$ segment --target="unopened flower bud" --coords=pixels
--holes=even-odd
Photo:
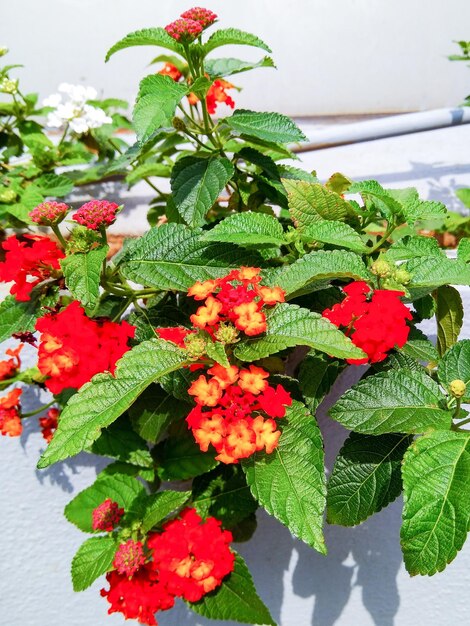
[[[178,131],[184,132],[186,129],[186,125],[184,121],[180,118],[176,116],[175,116],[172,121],[173,128],[174,128]]]
[[[6,188],[4,188],[0,190],[0,202],[8,204],[14,202],[17,196],[17,193],[12,189]]]
[[[30,219],[37,224],[45,226],[49,226],[60,223],[65,217],[70,209],[70,207],[64,203],[60,203],[52,201],[50,202],[44,202],[35,207],[29,214]]]
[[[16,94],[18,89],[18,80],[13,80],[6,77],[0,82],[0,92],[10,94]]]
[[[78,226],[73,229],[67,242],[67,253],[88,252],[91,248],[99,239],[98,234],[94,231],[81,226]]]
[[[391,276],[392,272],[392,266],[388,262],[383,259],[379,259],[373,263],[371,267],[372,272],[379,277],[383,278],[387,278]]]
[[[0,46],[0,57],[1,57],[5,56],[8,52],[9,50],[8,48],[4,46]]]
[[[400,284],[405,285],[409,283],[411,279],[411,277],[410,273],[403,269],[397,269],[394,274],[394,278],[396,282]]]
[[[232,324],[226,323],[220,323],[219,328],[215,331],[214,335],[216,339],[222,343],[227,344],[231,344],[237,342],[239,339],[239,331]]]
[[[185,345],[189,355],[193,358],[197,359],[201,357],[205,354],[206,348],[206,342],[204,338],[198,335],[194,334],[190,334],[185,337]]]
[[[452,396],[456,398],[460,398],[464,396],[466,392],[466,384],[463,380],[459,379],[456,379],[451,382],[449,386],[449,390]]]

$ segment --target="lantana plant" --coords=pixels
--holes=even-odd
[[[10,284],[10,294],[0,305],[0,340],[13,336],[17,341],[0,364],[0,428],[3,435],[20,436],[24,419],[38,418],[47,446],[37,465],[42,469],[84,451],[114,460],[65,509],[66,518],[89,536],[71,562],[73,586],[79,592],[105,574],[101,593],[110,612],[151,625],[181,597],[194,612],[210,618],[256,624],[276,624],[256,592],[249,570],[233,544],[256,537],[256,510],[261,507],[312,548],[326,555],[323,522],[356,526],[404,493],[401,545],[409,574],[431,575],[444,569],[465,543],[470,511],[470,418],[463,405],[470,400],[470,339],[458,340],[463,318],[462,299],[454,285],[470,285],[469,239],[462,239],[455,259],[447,257],[434,239],[417,234],[424,220],[441,219],[447,212],[442,203],[420,199],[415,189],[387,190],[374,180],[356,182],[336,173],[323,185],[313,174],[281,163],[292,155],[288,145],[305,139],[300,129],[285,115],[234,109],[226,77],[254,65],[237,59],[212,59],[211,52],[225,45],[240,44],[269,49],[259,38],[232,28],[207,33],[217,19],[211,11],[199,8],[187,11],[171,25],[130,33],[107,54],[135,45],[157,45],[170,50],[176,57],[162,59],[164,69],[143,79],[133,115],[138,142],[118,163],[150,153],[149,172],[162,142],[187,145],[171,168],[171,191],[162,198],[160,222],[108,259],[107,230],[123,208],[110,200],[92,200],[73,213],[64,202],[42,202],[29,213],[31,222],[51,229],[50,234],[11,234],[3,244],[0,280]],[[344,369],[361,367],[362,379],[337,399],[328,413],[350,431],[327,481],[321,432],[315,419],[317,411]],[[29,413],[22,411],[20,383],[48,389],[52,402]],[[37,349],[37,366],[23,370],[20,353],[24,342]],[[436,318],[436,346],[419,329],[420,321]],[[215,120],[212,115],[220,100],[229,105],[229,116]]]

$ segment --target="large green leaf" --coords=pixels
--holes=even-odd
[[[301,345],[308,346],[336,357],[345,358],[359,359],[364,357],[364,353],[350,341],[347,337],[325,318],[304,308],[292,304],[282,303],[267,312],[267,332],[261,337],[247,339],[238,344],[235,350],[235,356],[244,361],[253,361],[281,351],[289,347],[295,347]]]
[[[123,416],[107,428],[103,430],[100,436],[93,444],[90,451],[97,455],[105,456],[116,459],[120,461],[141,467],[152,468],[153,462],[146,441],[141,437],[132,429],[127,416]]]
[[[301,180],[292,180],[285,178],[282,182],[288,194],[289,211],[296,226],[301,229],[320,221],[327,220],[343,221],[350,215],[355,214],[352,206],[338,194],[329,190],[320,183],[314,183]]]
[[[389,218],[394,215],[398,215],[402,214],[403,208],[402,204],[394,197],[393,193],[383,188],[377,181],[371,180],[366,180],[364,181],[356,182],[351,185],[347,192],[348,194],[359,193],[365,202],[372,202],[378,210],[384,217]]]
[[[466,540],[470,516],[470,434],[447,431],[435,431],[417,440],[404,457],[403,470],[404,504],[401,542],[406,567],[410,574],[432,575],[442,570],[454,559]]]
[[[288,409],[281,425],[282,432],[278,446],[271,454],[257,453],[242,461],[242,466],[246,474],[247,481],[256,500],[272,515],[289,528],[292,534],[322,553],[327,553],[322,531],[326,494],[323,443],[320,431],[313,417],[302,403],[295,401]]]
[[[367,247],[359,234],[349,225],[339,221],[332,220],[328,221],[317,221],[302,229],[302,233],[303,239],[324,243],[348,249],[361,254],[367,251]]]
[[[153,339],[142,343],[126,353],[118,362],[115,375],[109,373],[96,375],[91,382],[87,383],[71,399],[62,414],[58,428],[53,439],[39,461],[38,467],[43,468],[60,460],[76,454],[90,446],[100,435],[102,429],[108,426],[127,410],[138,397],[150,384],[166,374],[181,367],[186,362],[187,354],[170,342]]]
[[[402,267],[410,273],[411,277],[411,281],[407,287],[415,298],[423,295],[442,285],[448,284],[459,285],[470,285],[470,266],[460,260],[433,255],[409,260]]]
[[[46,173],[35,180],[35,184],[41,193],[45,196],[62,197],[68,195],[73,190],[74,186],[73,182],[65,175],[60,175],[53,173]]]
[[[312,291],[319,287],[323,288],[326,283],[338,279],[348,279],[370,281],[372,276],[360,256],[353,252],[345,250],[318,250],[306,254],[292,264],[263,272],[270,284],[279,286],[286,291],[286,296],[291,297]]]
[[[153,453],[156,460],[158,473],[161,479],[166,481],[181,480],[186,480],[205,473],[217,466],[218,462],[214,458],[214,452],[210,451],[206,453],[202,452],[194,440],[192,433],[186,430],[179,434],[173,435],[160,443],[155,447]]]
[[[191,493],[187,491],[184,492],[167,490],[149,495],[146,500],[142,503],[142,530],[144,533],[149,531],[163,520],[169,515],[181,507],[189,500]]]
[[[231,129],[237,133],[262,140],[273,142],[286,143],[307,141],[307,138],[297,125],[288,117],[279,113],[257,112],[243,109],[239,109],[234,112],[232,116],[225,118],[224,121]]]
[[[221,586],[212,592],[205,595],[198,603],[187,603],[192,610],[202,616],[215,620],[232,620],[253,625],[277,626],[267,608],[257,594],[251,575],[243,559],[237,554],[235,558],[234,570],[223,582]]]
[[[61,260],[61,267],[64,273],[66,284],[75,300],[79,300],[84,307],[93,308],[96,304],[100,294],[100,279],[103,262],[106,258],[109,246],[102,246],[85,253],[79,253],[73,254]]]
[[[438,373],[439,379],[444,387],[449,388],[451,382],[455,380],[461,380],[467,385],[467,390],[463,398],[463,402],[470,402],[470,339],[465,339],[452,346],[446,353],[439,363],[438,368]]]
[[[234,58],[207,59],[204,63],[205,70],[211,78],[224,77],[252,70],[253,69],[261,67],[275,67],[272,57],[266,56],[258,62],[249,62]]]
[[[134,128],[139,142],[144,143],[148,140],[160,129],[164,127],[171,127],[173,118],[177,105],[183,97],[188,91],[186,85],[177,83],[169,77],[156,74],[145,77],[140,84],[139,92],[133,113]]]
[[[73,587],[74,591],[82,591],[89,587],[96,579],[111,569],[118,544],[116,539],[112,536],[91,537],[82,544],[73,558],[71,568],[71,572]]]
[[[34,296],[30,301],[24,302],[17,301],[14,296],[7,296],[0,304],[0,342],[8,339],[11,335],[15,333],[33,331],[38,318],[45,314],[46,311],[42,308],[42,303]]]
[[[262,260],[257,253],[248,253],[244,250],[232,245],[206,242],[201,238],[202,230],[189,228],[185,225],[171,223],[150,229],[145,235],[135,242],[123,256],[122,271],[126,277],[137,282],[163,290],[187,290],[194,282],[223,276],[233,268],[243,265],[259,266]]]
[[[448,349],[452,347],[457,342],[463,322],[464,311],[461,297],[459,292],[454,288],[448,285],[443,285],[435,291],[436,306],[437,336],[437,348],[440,356],[444,355]]]
[[[387,250],[385,254],[387,260],[394,261],[403,261],[419,257],[426,257],[435,256],[439,258],[445,258],[445,253],[439,246],[438,242],[435,238],[422,236],[406,236],[392,244]]]
[[[327,518],[329,523],[350,526],[357,525],[386,506],[398,497],[402,490],[401,467],[403,456],[412,439],[410,435],[390,434],[375,436],[351,433],[341,449],[336,459],[332,474],[328,482],[327,503]]]
[[[277,218],[268,214],[251,212],[243,212],[227,217],[202,236],[205,241],[213,241],[229,243],[233,243],[245,247],[253,245],[274,245],[279,246],[286,242],[282,226]]]
[[[425,371],[397,370],[392,369],[366,378],[346,392],[330,410],[331,417],[339,422],[347,428],[361,433],[377,435],[396,432],[411,433],[421,433],[432,428],[449,428],[451,423],[451,413],[439,407],[444,398],[437,384]]]
[[[271,53],[271,49],[260,39],[254,35],[234,28],[216,30],[203,47],[203,53],[207,54],[211,51],[219,47],[227,45],[244,45],[256,47],[264,50],[269,53]]]
[[[345,364],[338,361],[333,361],[325,356],[312,351],[305,358],[300,365],[299,376],[299,386],[306,404],[310,411],[314,413],[326,395],[330,390],[345,365]]]
[[[206,214],[212,207],[234,173],[234,169],[229,160],[223,157],[203,158],[191,156],[180,159],[174,166],[171,178],[171,185],[174,201],[178,212],[188,226],[200,226],[204,224]]]
[[[116,43],[108,50],[105,60],[107,62],[112,55],[118,51],[131,47],[138,46],[144,46],[153,45],[165,48],[181,54],[183,50],[182,46],[166,32],[164,28],[160,27],[156,27],[152,28],[147,28],[132,32]]]

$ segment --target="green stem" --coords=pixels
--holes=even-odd
[[[377,251],[388,239],[395,229],[397,227],[393,224],[388,226],[387,230],[377,243],[364,254],[370,255]]]
[[[36,410],[26,413],[21,414],[21,418],[28,418],[36,415],[42,412],[56,403],[56,399],[52,400],[52,401]]]
[[[63,247],[65,250],[67,246],[67,243],[62,234],[57,224],[52,224],[51,227],[52,230]]]
[[[461,421],[454,425],[458,428],[469,423],[470,423],[470,417]]]

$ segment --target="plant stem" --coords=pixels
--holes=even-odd
[[[384,234],[376,244],[365,253],[365,254],[370,255],[377,251],[388,239],[395,229],[397,227],[393,224],[389,225]]]
[[[67,243],[62,234],[57,224],[50,225],[52,230],[63,247],[64,247],[65,250],[67,246]]]
[[[20,418],[28,418],[36,415],[42,412],[56,403],[55,399],[53,400],[47,404],[40,407],[40,408],[33,411],[27,413],[23,413]]]

